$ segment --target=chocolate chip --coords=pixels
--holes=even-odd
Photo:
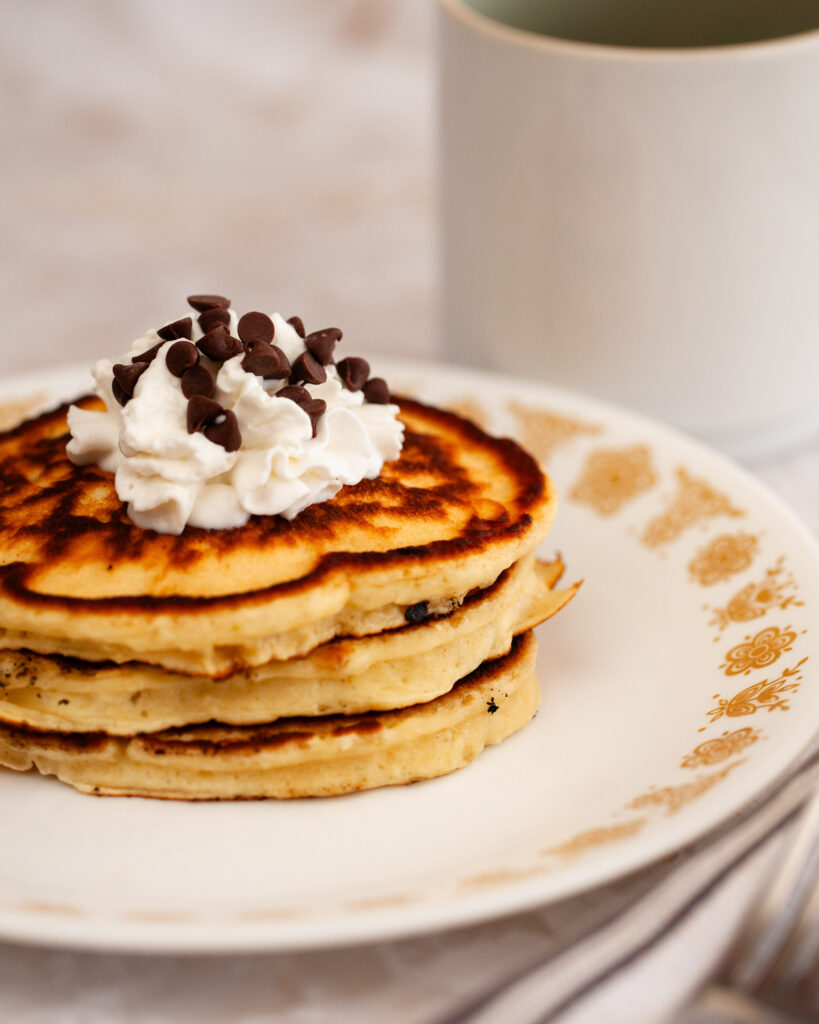
[[[227,309],[219,308],[214,308],[206,311],[198,316],[198,323],[203,332],[206,333],[219,323],[230,326],[230,314]]]
[[[132,396],[127,394],[117,382],[116,380],[112,380],[112,392],[116,400],[121,406],[125,406]]]
[[[248,372],[262,377],[266,379],[282,379],[287,378],[291,370],[290,363],[282,350],[276,346],[262,343],[255,343],[252,351],[246,354],[242,362],[242,368]]]
[[[132,357],[132,363],[143,363],[147,364],[153,361],[164,342],[160,342],[144,352],[136,356]]]
[[[227,339],[228,353],[226,358],[230,358],[243,353],[243,345],[239,338],[231,335],[228,335]]]
[[[238,322],[237,332],[239,337],[246,346],[262,343],[269,343],[273,340],[275,328],[272,319],[265,314],[260,312],[250,312],[243,315]]]
[[[125,405],[128,399],[133,396],[134,389],[137,381],[141,375],[147,368],[149,364],[142,362],[127,364],[115,364],[113,368],[113,375],[114,381],[119,387],[126,401],[122,401],[122,397],[118,392],[116,396],[121,405]]]
[[[204,428],[204,436],[213,443],[220,445],[228,452],[238,451],[241,445],[241,436],[236,415],[229,409]]]
[[[314,438],[316,434],[317,426],[319,420],[326,410],[326,401],[312,398],[309,391],[305,388],[298,385],[291,385],[277,391],[275,397],[284,398],[291,400],[306,412],[310,418]]]
[[[209,358],[215,361],[224,361],[242,352],[243,348],[239,339],[230,336],[224,325],[218,324],[196,342],[198,348]]]
[[[305,327],[302,319],[298,316],[291,316],[286,322],[293,326],[297,333],[301,338],[305,338]]]
[[[312,437],[316,436],[318,422],[326,410],[326,402],[321,399],[315,399],[311,398],[304,402],[299,403],[300,407],[310,417],[312,429]]]
[[[363,386],[363,394],[366,401],[375,404],[389,404],[391,397],[389,388],[385,380],[381,378],[372,378]]]
[[[157,334],[164,340],[191,339],[192,335],[192,321],[190,317],[186,317],[166,325],[158,330]]]
[[[406,608],[404,615],[407,622],[412,625],[417,624],[425,620],[429,614],[428,601],[420,601]]]
[[[171,345],[166,354],[165,360],[169,372],[180,379],[187,370],[199,363],[199,351],[190,341],[180,340]]]
[[[292,363],[291,380],[295,384],[304,381],[311,384],[320,384],[327,380],[327,375],[323,365],[309,352],[305,352]]]
[[[366,360],[358,357],[347,357],[338,363],[336,369],[344,385],[351,391],[360,391],[368,380],[370,367]]]
[[[305,339],[305,344],[308,350],[323,366],[333,362],[333,349],[342,336],[341,330],[334,328],[329,328],[311,333]]]
[[[311,340],[327,337],[337,342],[341,340],[343,336],[342,329],[331,327],[312,332],[306,336],[305,341],[309,344]]]
[[[275,397],[286,398],[300,405],[310,400],[310,393],[306,388],[299,385],[290,385],[280,389],[275,393]]]
[[[187,301],[193,308],[199,312],[204,312],[209,309],[218,308],[227,309],[230,305],[230,299],[217,295],[211,295],[201,294],[188,296]]]
[[[213,376],[204,365],[200,364],[185,371],[181,378],[181,389],[186,398],[191,398],[196,395],[212,398],[215,390],[215,382]]]
[[[202,429],[224,412],[222,406],[211,398],[196,394],[189,399],[187,410],[187,428],[189,433],[194,433]]]

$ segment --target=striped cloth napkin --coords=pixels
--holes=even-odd
[[[672,1019],[675,1011],[710,977],[720,958],[737,935],[754,899],[777,866],[787,845],[789,830],[805,803],[819,787],[819,736],[794,770],[773,784],[744,811],[678,855],[633,878],[542,913],[556,917],[551,924],[561,933],[561,917],[577,917],[565,936],[534,968],[521,971],[522,984],[495,997],[479,997],[462,1010],[441,1019],[448,1024],[600,1024],[645,1024]]]

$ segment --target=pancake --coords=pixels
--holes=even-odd
[[[308,507],[290,522],[278,516],[255,517],[236,530],[209,531],[187,527],[179,537],[137,528],[128,518],[110,475],[93,466],[74,467],[66,456],[66,407],[59,408],[0,436],[0,645],[75,656],[88,660],[141,661],[174,670],[215,676],[304,654],[336,635],[362,636],[398,627],[407,608],[425,601],[434,612],[452,610],[472,589],[490,587],[505,569],[534,550],[547,533],[556,509],[555,494],[534,460],[510,440],[493,438],[458,416],[405,399],[398,400],[407,435],[401,457],[385,464],[379,478],[343,488],[333,499]],[[101,408],[97,398],[81,401],[83,408]]]
[[[234,529],[185,528],[177,535],[136,526],[117,494],[113,475],[94,465],[74,465],[67,456],[67,407],[61,407],[0,435],[0,766],[49,774],[85,792],[195,800],[332,795],[430,778],[456,770],[527,723],[539,704],[532,628],[564,607],[578,588],[556,589],[563,563],[536,561],[535,550],[548,533],[556,510],[555,492],[535,461],[511,440],[492,437],[459,416],[406,399],[396,399],[404,426],[404,449],[373,478],[341,489],[333,498],[306,507],[290,521],[279,515],[254,516]],[[99,399],[88,397],[78,403],[86,410],[103,408]]]
[[[578,585],[557,592],[553,588],[562,572],[562,562],[534,563],[531,558],[504,573],[492,588],[475,593],[451,615],[360,639],[338,639],[320,647],[304,657],[247,670],[224,679],[183,676],[134,661],[120,666],[12,650],[0,651],[0,722],[63,731],[100,731],[115,735],[146,733],[215,719],[228,724],[268,723],[280,717],[355,713],[403,707],[437,698],[484,661],[508,653],[513,637],[552,616],[570,600]]]
[[[282,661],[302,656],[335,637],[364,637],[400,628],[407,623],[408,605],[388,605],[369,612],[345,609],[338,614],[281,633],[273,634],[249,643],[211,647],[199,651],[190,649],[136,650],[123,644],[45,635],[23,631],[0,628],[0,648],[26,650],[46,655],[55,654],[87,661],[109,661],[118,664],[128,663],[139,657],[142,663],[189,675],[206,675],[214,679],[225,678],[240,671],[267,664],[272,660]],[[449,615],[467,599],[468,594],[458,594],[451,597],[425,601],[426,617],[431,619]]]
[[[71,734],[0,725],[0,763],[17,770],[36,768],[43,774],[53,774],[81,791],[112,795],[137,795],[193,800],[235,798],[327,796],[416,781],[446,774],[467,764],[487,746],[501,741],[528,723],[537,708],[540,692],[535,673],[535,642],[531,631],[516,638],[508,655],[484,663],[442,697],[401,710],[375,711],[363,715],[285,718],[269,725],[240,727],[211,724],[164,731],[150,736],[112,737],[103,733]]]

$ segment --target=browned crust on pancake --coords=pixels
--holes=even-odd
[[[320,731],[321,735],[337,736],[347,734],[362,735],[371,734],[389,726],[390,720],[404,716],[412,708],[401,708],[396,710],[374,711],[352,715],[331,715],[318,718],[304,717],[288,717],[266,725],[236,726],[215,722],[166,730],[151,734],[138,734],[138,739],[155,755],[186,753],[212,755],[229,752],[238,754],[276,748],[288,743],[306,743]],[[23,744],[33,735],[41,748],[59,750],[69,754],[102,749],[110,742],[122,743],[124,737],[112,737],[103,732],[83,733],[69,733],[3,723],[0,727],[12,743],[16,739]],[[509,653],[498,658],[485,661],[471,673],[457,682],[450,693],[465,696],[469,688],[480,685],[499,672],[506,672],[524,656],[527,645],[531,642],[529,632],[514,637]],[[218,732],[226,732],[230,736],[218,737]],[[185,734],[192,738],[178,738]]]
[[[404,398],[398,399],[403,414],[417,415],[446,433],[491,453],[515,481],[515,520],[500,506],[484,519],[473,515],[458,537],[383,551],[333,551],[322,555],[313,569],[299,578],[265,587],[221,595],[133,594],[90,598],[43,593],[33,589],[38,571],[50,562],[71,559],[77,543],[98,545],[94,552],[101,567],[139,561],[177,569],[192,567],[203,557],[281,546],[286,549],[309,539],[330,543],[337,527],[378,507],[379,498],[390,499],[389,512],[399,518],[421,521],[459,500],[474,486],[460,465],[447,456],[446,447],[408,429],[402,457],[384,467],[381,477],[342,489],[336,499],[308,507],[292,522],[278,516],[252,517],[246,526],[235,530],[210,531],[189,527],[178,537],[138,529],[130,520],[114,489],[113,476],[95,467],[73,467],[65,452],[67,405],[63,405],[0,435],[0,554],[4,536],[33,543],[39,551],[31,561],[13,561],[0,568],[0,592],[19,606],[101,614],[203,612],[265,604],[273,598],[297,595],[312,589],[340,570],[351,573],[372,568],[380,570],[430,564],[480,554],[492,546],[525,534],[533,520],[529,512],[545,500],[547,483],[535,460],[510,439],[490,437],[470,422],[454,414]],[[429,488],[404,486],[402,479],[430,469],[438,473],[443,483]],[[76,506],[89,491],[98,495],[104,513],[95,517],[76,513]],[[35,519],[26,513],[27,506],[36,511],[46,500],[48,513]],[[88,395],[77,403],[85,408],[103,407],[98,400]],[[37,483],[39,477],[48,480],[45,489]]]
[[[15,675],[17,679],[31,675],[36,680],[36,669],[26,668],[26,663],[49,662],[59,667],[60,671],[65,674],[79,673],[87,677],[111,669],[119,669],[127,667],[152,666],[136,659],[120,662],[109,660],[91,661],[58,653],[45,653],[19,648],[17,652],[24,663],[17,668]],[[494,582],[485,588],[475,588],[466,595],[458,608],[468,607],[478,601],[490,598],[506,581],[513,570],[510,566]],[[379,635],[410,634],[424,629],[429,623],[446,618],[454,612],[454,608],[449,612],[438,614],[430,614],[419,621],[381,630]],[[356,638],[341,632],[322,646],[328,653]],[[226,678],[238,670],[226,670],[220,673],[209,675],[211,679]],[[201,674],[192,671],[181,675],[197,676]],[[0,688],[2,688],[2,677],[0,677]],[[0,722],[6,721],[0,715]]]

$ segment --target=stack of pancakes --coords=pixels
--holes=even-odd
[[[576,589],[554,590],[562,565],[537,562],[533,551],[547,534],[555,512],[555,494],[534,460],[510,440],[492,438],[460,417],[407,400],[398,400],[407,432],[403,453],[380,474],[300,513],[294,520],[257,516],[237,530],[207,531],[188,527],[179,537],[141,530],[129,520],[109,474],[93,466],[74,467],[66,455],[66,408],[57,409],[0,436],[0,764],[19,770],[36,768],[87,792],[195,799],[331,795],[441,775],[460,767],[528,722],[539,703],[531,628],[563,607]],[[85,398],[83,408],[102,407],[96,398]]]

